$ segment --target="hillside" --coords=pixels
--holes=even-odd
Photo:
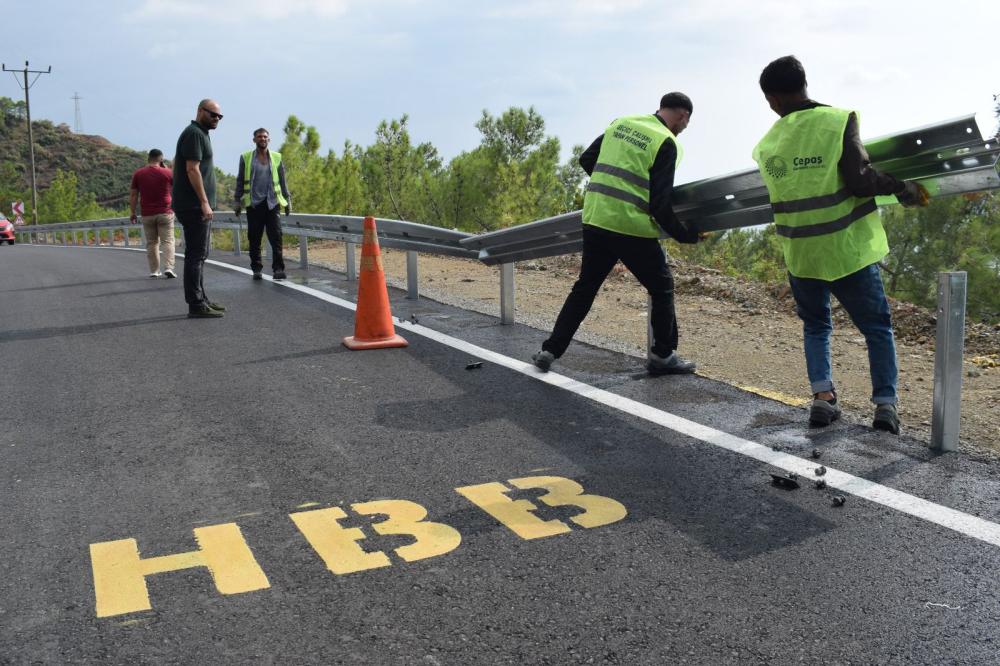
[[[80,192],[93,192],[98,203],[120,207],[127,198],[131,173],[145,162],[145,155],[141,152],[115,145],[103,137],[75,133],[65,124],[56,125],[47,120],[33,119],[37,184],[40,192],[51,184],[59,169],[77,174]],[[23,103],[18,103],[4,97],[0,97],[0,163],[12,166],[0,172],[0,191],[21,192],[29,189],[27,174],[29,161],[25,120]]]

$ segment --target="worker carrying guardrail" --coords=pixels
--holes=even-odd
[[[558,316],[552,333],[532,359],[534,365],[544,372],[565,352],[579,326],[587,315],[604,280],[619,260],[632,272],[650,295],[653,344],[647,354],[647,369],[652,374],[686,374],[695,372],[696,364],[677,355],[678,331],[675,311],[673,278],[659,241],[660,227],[679,242],[696,243],[701,238],[697,232],[689,230],[675,215],[671,201],[676,166],[681,162],[682,149],[676,138],[688,125],[693,108],[690,98],[679,91],[663,95],[656,113],[617,118],[581,155],[579,163],[591,178],[584,198],[581,266],[579,275]]]
[[[815,426],[827,426],[842,415],[831,371],[830,338],[833,329],[829,296],[833,293],[867,341],[872,387],[872,401],[876,406],[872,427],[898,435],[900,422],[897,410],[897,365],[890,309],[884,291],[878,264],[890,251],[874,197],[893,194],[903,206],[926,206],[930,198],[926,189],[914,181],[905,182],[873,168],[860,138],[857,113],[821,104],[808,98],[805,70],[795,56],[785,56],[766,65],[758,82],[771,109],[781,117],[752,150],[771,200],[776,232],[780,238],[792,293],[803,325],[806,364],[813,398],[808,422]]]

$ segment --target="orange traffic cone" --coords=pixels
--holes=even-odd
[[[374,217],[366,217],[364,221],[362,249],[354,336],[344,337],[343,344],[350,349],[357,350],[407,346],[408,342],[394,332],[382,260],[376,232]]]

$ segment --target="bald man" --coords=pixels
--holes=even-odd
[[[218,318],[223,316],[224,307],[209,300],[203,287],[203,269],[210,245],[211,222],[216,201],[216,183],[213,161],[213,154],[209,131],[216,128],[223,117],[218,103],[210,99],[204,99],[199,103],[195,119],[182,132],[178,140],[173,166],[173,180],[172,199],[176,218],[183,228],[185,247],[185,257],[183,275],[185,298],[189,308],[188,316],[192,318]]]

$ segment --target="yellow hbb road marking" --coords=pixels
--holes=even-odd
[[[105,617],[152,609],[145,577],[150,575],[199,567],[207,567],[218,591],[226,595],[242,593],[269,588],[270,583],[255,559],[236,524],[231,523],[194,529],[194,535],[199,545],[199,550],[170,555],[142,559],[139,553],[138,543],[134,538],[93,544],[90,548],[95,590],[97,617]]]
[[[570,526],[559,520],[542,520],[533,514],[539,507],[527,500],[513,500],[507,496],[511,489],[500,483],[489,483],[458,488],[455,490],[491,515],[522,538],[527,540],[547,537],[572,531]],[[602,496],[585,494],[581,485],[569,479],[551,476],[539,476],[512,479],[507,482],[519,489],[541,488],[550,491],[538,499],[550,507],[571,506],[583,509],[584,513],[571,517],[571,521],[582,527],[591,528],[610,524],[621,520],[627,516],[627,509],[618,501]]]

